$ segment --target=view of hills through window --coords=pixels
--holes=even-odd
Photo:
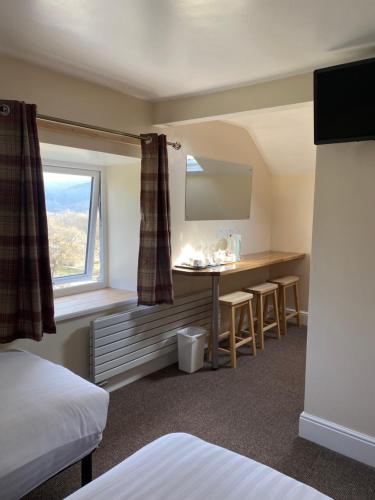
[[[93,198],[94,177],[90,175],[81,175],[48,171],[44,171],[44,180],[48,223],[51,269],[53,278],[56,284],[60,278],[75,277],[90,280],[97,279],[100,273],[100,247],[99,210],[92,216],[90,225],[90,212],[95,204]]]

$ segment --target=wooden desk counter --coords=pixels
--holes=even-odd
[[[184,274],[198,276],[219,276],[252,270],[262,268],[281,263],[301,259],[305,257],[305,253],[292,252],[270,251],[266,251],[264,252],[256,253],[243,256],[239,262],[228,264],[220,265],[204,269],[197,270],[193,269],[177,267],[173,267],[173,273],[180,274]]]
[[[212,281],[212,366],[214,369],[218,368],[218,339],[220,326],[219,321],[219,297],[220,293],[219,289],[220,281],[220,277],[230,274],[268,267],[272,265],[303,259],[305,255],[304,253],[294,252],[268,251],[251,254],[242,257],[240,261],[235,263],[216,266],[204,269],[197,270],[193,269],[174,267],[173,274],[182,274],[188,276],[211,276]]]

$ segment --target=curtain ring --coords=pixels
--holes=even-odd
[[[10,113],[10,106],[9,106],[5,104],[0,104],[0,115],[3,116],[8,116]]]

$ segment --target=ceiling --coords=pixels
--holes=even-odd
[[[143,98],[154,100],[213,91],[303,72],[316,67],[364,56],[372,52],[375,46],[375,0],[130,0],[0,0],[0,52],[17,57]]]
[[[267,164],[273,173],[278,174],[311,172],[315,171],[316,151],[313,135],[313,103],[304,104],[259,110],[236,115],[226,121],[248,130]]]

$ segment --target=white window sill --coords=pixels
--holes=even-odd
[[[55,313],[55,321],[59,322],[84,316],[126,305],[136,301],[137,297],[136,292],[111,288],[105,288],[103,289],[70,295],[71,296],[58,297],[54,299]]]

